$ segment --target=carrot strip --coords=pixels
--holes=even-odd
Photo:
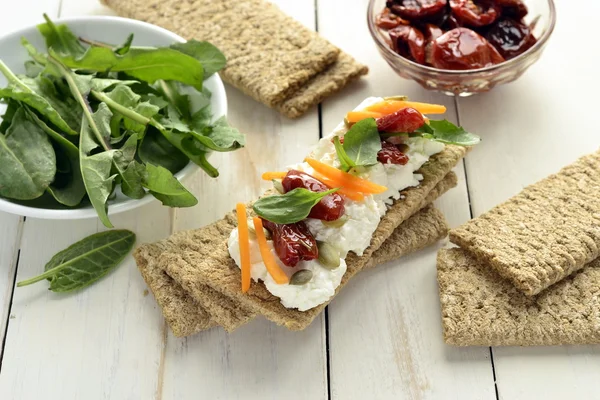
[[[283,179],[287,174],[288,173],[284,171],[282,172],[266,172],[262,174],[262,179],[264,180]]]
[[[253,222],[260,251],[262,258],[267,270],[277,284],[285,284],[289,282],[289,279],[285,273],[276,262],[268,246],[266,238],[263,229],[262,220],[258,217],[254,217]]]
[[[442,114],[446,112],[446,107],[442,105],[405,101],[391,100],[386,100],[372,105],[365,108],[365,112],[373,112],[385,115],[391,114],[401,109],[410,107],[415,109],[423,114]]]
[[[360,178],[323,163],[314,159],[307,158],[305,161],[316,171],[328,178],[338,187],[340,187],[364,193],[373,194],[384,193],[388,189],[385,187]]]
[[[347,113],[346,118],[349,123],[355,123],[367,118],[379,118],[383,116],[383,114],[378,112],[362,111],[351,111]]]
[[[353,191],[346,188],[339,188],[336,193],[343,195],[355,201],[364,201],[364,194],[362,193]],[[331,189],[338,187],[332,180],[321,174],[316,171],[311,175]]]
[[[242,292],[245,293],[249,290],[251,281],[251,274],[250,270],[251,266],[250,261],[249,236],[248,222],[246,212],[246,206],[242,203],[238,203],[236,206],[236,211],[238,227],[240,256],[241,260],[241,280]]]

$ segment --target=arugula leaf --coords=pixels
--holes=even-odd
[[[438,141],[444,143],[465,146],[470,146],[478,144],[481,140],[480,137],[465,130],[461,127],[459,127],[446,120],[430,120],[429,125],[425,124],[415,132],[420,133],[422,137]]]
[[[118,85],[122,85],[129,86],[134,85],[140,82],[133,80],[124,80],[104,78],[91,78],[91,89],[98,91],[105,91],[108,89],[113,89]]]
[[[133,247],[136,237],[133,232],[126,230],[110,230],[88,236],[56,254],[45,266],[45,272],[33,278],[16,283],[19,288],[47,279],[50,281],[50,290],[54,292],[69,292],[87,287],[100,279],[116,268],[129,253]]]
[[[334,146],[339,160],[341,165],[341,169],[346,172],[356,165],[352,159],[350,159],[342,145],[338,136],[335,136],[333,140]]]
[[[101,72],[111,71],[116,72],[124,72],[135,78],[149,83],[153,83],[159,80],[173,80],[192,86],[198,90],[202,90],[204,72],[201,64],[192,57],[178,51],[168,48],[132,48],[124,55],[115,54],[110,48],[100,47],[89,47],[83,56],[77,57],[58,54],[50,47],[49,51],[50,55],[58,59],[69,68]]]
[[[173,175],[169,170],[160,166],[155,166],[151,164],[146,164],[146,174],[142,182],[143,186],[148,189],[153,196],[162,202],[162,204],[171,207],[191,207],[196,205],[198,201]]]
[[[304,220],[309,214],[312,208],[324,197],[339,190],[333,189],[323,192],[315,192],[302,188],[296,188],[282,195],[273,195],[261,198],[254,203],[253,209],[258,216],[275,223],[282,224],[289,224]]]
[[[145,135],[140,144],[138,154],[139,158],[145,163],[159,165],[167,169],[172,173],[176,173],[185,167],[189,162],[189,158],[173,145],[158,131],[153,127],[149,127]]]
[[[39,53],[37,49],[24,37],[23,36],[20,40],[21,44],[26,50],[32,59],[39,64],[44,65],[48,64],[46,58],[43,54]]]
[[[177,110],[184,120],[188,121],[191,120],[191,101],[189,95],[181,93],[181,88],[177,82],[168,81],[161,80],[158,84],[159,90],[171,105]],[[170,112],[171,118],[173,118],[172,114]]]
[[[144,179],[146,172],[145,166],[141,164],[134,160],[127,166],[122,176],[123,176],[121,187],[122,192],[127,196],[134,199],[139,199],[143,198],[146,194],[142,183]]]
[[[132,32],[127,38],[125,42],[121,45],[117,46],[114,48],[114,52],[119,55],[123,55],[129,51],[131,47],[134,38],[134,34]]]
[[[226,63],[226,59],[222,52],[216,47],[210,43],[205,41],[200,42],[193,39],[183,43],[177,43],[170,46],[171,48],[179,51],[193,57],[201,63],[204,69],[205,75],[205,79],[222,69]]]
[[[44,68],[35,62],[30,60],[29,60],[25,62],[25,64],[26,76],[29,78],[34,79],[36,78],[43,72]]]
[[[56,159],[53,147],[44,131],[28,119],[23,108],[19,108],[15,113],[5,136],[0,134],[0,192],[0,196],[18,200],[30,200],[40,197],[52,182],[56,173]]]
[[[62,56],[67,56],[80,57],[85,53],[86,49],[81,44],[78,39],[65,24],[55,25],[45,13],[44,16],[46,23],[38,25],[38,29],[45,39],[47,47],[52,49]]]
[[[377,154],[381,149],[381,139],[379,135],[376,122],[374,118],[368,118],[360,121],[353,125],[350,129],[344,136],[344,140],[343,147],[349,158],[353,161],[355,165],[364,166],[373,165],[377,163]]]
[[[133,92],[133,91],[130,87],[123,85],[117,85],[112,91],[107,94],[108,97],[119,104],[146,118],[150,118],[156,115],[159,111],[160,108],[148,102],[140,102],[141,96]],[[124,118],[124,127],[129,130],[137,133],[142,137],[146,129],[146,125],[135,121],[129,118]],[[118,126],[123,119],[124,115],[115,110],[111,122],[111,126]]]

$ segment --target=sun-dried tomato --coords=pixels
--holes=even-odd
[[[389,31],[389,35],[392,42],[392,49],[397,53],[406,58],[422,64],[425,62],[425,39],[423,33],[413,27],[405,25],[401,25]]]
[[[308,217],[327,221],[338,220],[345,212],[345,203],[343,197],[335,192],[322,198],[311,210]],[[286,175],[282,181],[282,185],[286,193],[297,188],[303,188],[315,192],[323,192],[330,189],[317,179],[306,173],[296,170],[290,170]]]
[[[318,258],[318,247],[315,239],[305,223],[301,221],[293,224],[277,224],[263,219],[263,225],[271,234],[273,241],[273,245],[279,258],[286,266],[293,267],[297,265],[300,261],[310,261]]]
[[[526,5],[520,0],[496,0],[496,2],[501,8],[501,12],[503,16],[514,18],[520,20],[525,17],[528,13],[528,9]]]
[[[505,60],[502,56],[486,39],[470,29],[466,28],[458,28],[445,33],[433,43],[432,54],[432,65],[437,68],[455,70],[463,70],[481,68],[500,63]]]
[[[382,149],[378,152],[377,157],[378,161],[384,164],[390,163],[400,165],[405,165],[409,162],[409,157],[400,150],[399,147],[393,144],[386,141],[382,141]]]
[[[403,19],[399,16],[392,13],[389,8],[385,8],[383,12],[376,17],[376,25],[380,28],[387,30],[392,29],[400,25],[409,25],[409,21]]]
[[[466,25],[473,27],[480,27],[489,25],[495,21],[500,15],[500,8],[493,0],[450,0],[450,6],[457,19]]]
[[[511,59],[526,51],[537,42],[529,27],[525,24],[512,19],[503,19],[496,22],[487,33],[486,38],[500,53],[506,59]]]
[[[389,9],[395,14],[399,15],[404,18],[410,20],[430,17],[443,11],[447,3],[447,0],[388,0],[386,4]]]
[[[381,117],[377,119],[378,132],[404,132],[409,133],[413,132],[424,124],[425,122],[422,114],[414,108],[407,107],[399,110],[391,114]]]

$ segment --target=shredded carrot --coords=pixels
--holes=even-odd
[[[364,111],[349,111],[346,116],[346,120],[350,123],[355,123],[367,118],[379,118],[383,116],[384,114],[378,112]]]
[[[285,284],[289,282],[289,279],[285,273],[277,263],[268,246],[266,238],[263,229],[262,220],[258,217],[254,217],[253,222],[259,247],[263,262],[265,265],[267,270],[277,284]]]
[[[236,206],[236,211],[238,227],[239,241],[239,246],[241,261],[241,270],[242,292],[245,293],[249,290],[251,281],[251,275],[250,270],[251,266],[250,261],[249,236],[248,222],[246,212],[246,206],[242,203],[238,203]]]
[[[323,175],[338,187],[341,187],[346,189],[364,193],[373,194],[383,193],[388,189],[386,187],[376,184],[345,172],[314,159],[307,158],[305,161],[316,171]]]
[[[423,114],[442,114],[446,112],[446,107],[442,105],[406,101],[392,100],[385,100],[383,101],[372,105],[365,108],[365,112],[373,112],[385,115],[391,114],[401,109],[410,107],[415,109]]]
[[[349,189],[343,188],[339,188],[336,193],[343,195],[354,201],[364,201],[364,194],[359,192],[353,191]],[[314,177],[331,189],[336,188],[336,184],[332,180],[321,174],[315,171],[312,175]]]
[[[262,174],[262,179],[264,180],[283,179],[287,174],[288,173],[284,171],[282,172],[266,172]]]

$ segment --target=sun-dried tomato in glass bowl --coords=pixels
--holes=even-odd
[[[371,34],[385,60],[402,77],[415,80],[425,88],[462,96],[488,91],[497,85],[513,81],[522,75],[526,69],[538,60],[555,26],[555,8],[553,0],[369,0],[368,23]]]

